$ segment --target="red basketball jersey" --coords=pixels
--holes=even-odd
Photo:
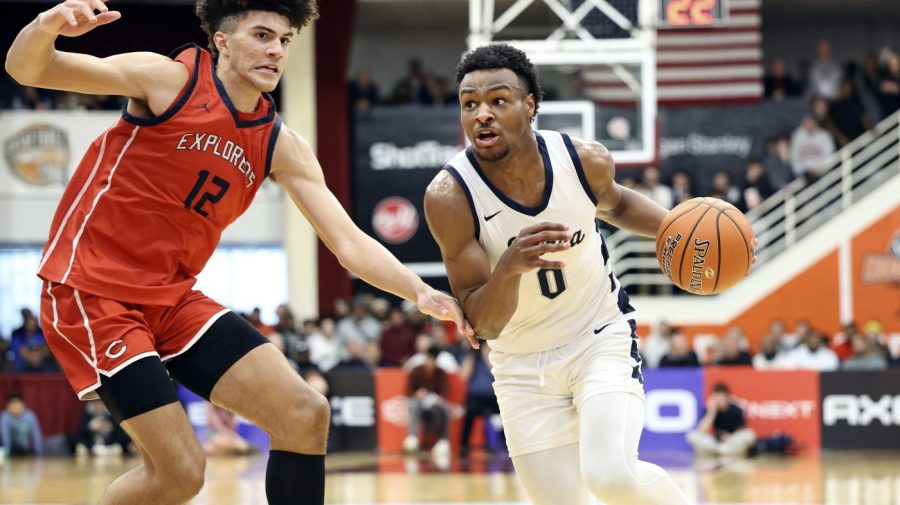
[[[281,123],[270,96],[261,97],[256,114],[238,113],[217,76],[211,54],[193,44],[177,50],[175,59],[186,66],[191,76],[178,98],[163,115],[153,118],[137,118],[125,112],[116,123],[93,142],[68,184],[54,217],[38,274],[41,278],[115,300],[140,304],[173,305],[186,290],[190,289],[219,242],[222,231],[247,209],[268,172]]]

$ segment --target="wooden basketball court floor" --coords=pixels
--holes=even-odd
[[[645,454],[641,456],[665,467],[693,500],[702,504],[828,505],[900,505],[900,452],[826,452],[794,457],[763,457],[747,460],[700,460],[686,454]],[[328,457],[327,504],[451,505],[456,504],[505,505],[525,505],[527,500],[514,476],[509,458],[479,453],[466,460],[437,460],[426,454],[415,457],[367,454],[336,454]],[[105,487],[118,475],[138,462],[134,459],[110,458],[83,458],[13,459],[0,466],[0,505],[49,504],[77,505],[95,503]],[[265,454],[246,457],[209,459],[204,490],[191,505],[262,505],[266,504],[264,488]]]

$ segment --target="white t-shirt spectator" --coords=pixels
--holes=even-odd
[[[801,345],[788,353],[781,359],[779,368],[825,371],[833,371],[839,369],[839,360],[836,354],[830,349],[823,345],[813,351],[806,345]]]
[[[811,171],[819,175],[824,168],[824,163],[835,150],[834,142],[830,134],[817,126],[811,128],[805,124],[813,119],[806,119],[803,126],[796,129],[791,136],[791,158],[795,175],[799,177]]]

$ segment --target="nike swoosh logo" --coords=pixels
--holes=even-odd
[[[593,330],[593,331],[595,335],[600,333],[605,329],[612,323],[608,323],[610,324],[605,325],[598,329]]]
[[[502,209],[491,215],[490,216],[486,215],[483,216],[486,222],[490,220],[496,216],[501,212],[502,212]]]

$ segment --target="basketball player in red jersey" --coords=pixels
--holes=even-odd
[[[258,424],[272,436],[265,491],[271,504],[322,504],[324,500],[324,457],[329,416],[329,402],[303,382],[277,350],[247,322],[191,287],[226,227],[244,212],[267,175],[281,184],[344,266],[371,284],[417,303],[420,311],[442,319],[452,319],[471,340],[474,336],[454,299],[427,286],[380,245],[357,228],[324,183],[322,171],[308,142],[282,123],[267,92],[274,89],[285,66],[292,34],[318,16],[315,0],[198,0],[196,10],[210,39],[210,52],[195,46],[183,47],[170,58],[150,53],[132,53],[103,58],[57,51],[54,46],[57,36],[78,36],[121,17],[98,0],[67,0],[42,13],[19,33],[7,56],[6,69],[19,83],[40,87],[130,98],[121,118],[92,144],[68,185],[53,222],[38,274],[44,281],[41,312],[47,340],[80,399],[101,397],[141,449],[144,463],[114,480],[101,499],[100,504],[178,504],[188,502],[202,487],[205,462],[202,449],[178,401],[169,376],[205,398]]]

